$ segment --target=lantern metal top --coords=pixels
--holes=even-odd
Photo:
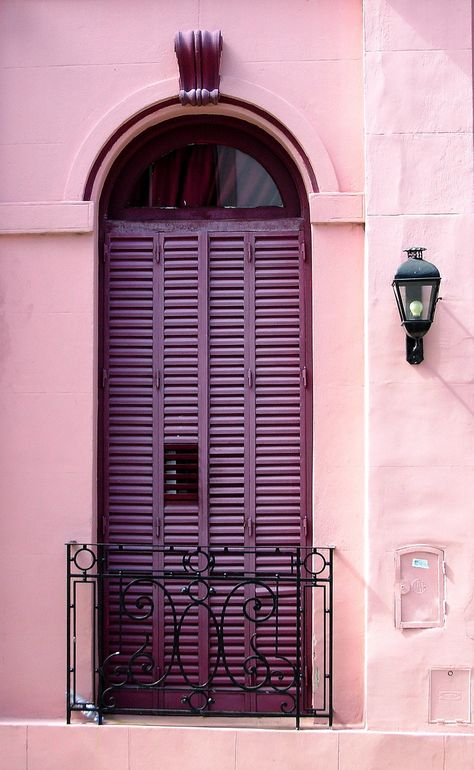
[[[394,277],[394,282],[399,281],[414,280],[419,282],[426,280],[440,279],[441,277],[437,267],[423,258],[423,252],[427,249],[419,247],[414,247],[409,249],[404,250],[408,255],[408,259],[403,262],[399,267]]]
[[[407,253],[409,259],[423,259],[423,253],[427,249],[423,247],[410,247],[412,248],[405,249],[404,252]]]

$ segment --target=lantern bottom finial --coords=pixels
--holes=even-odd
[[[423,349],[423,339],[419,338],[415,339],[406,335],[406,359],[408,363],[413,364],[420,364],[424,360]]]

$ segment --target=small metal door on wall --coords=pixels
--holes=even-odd
[[[121,708],[257,713],[282,711],[282,692],[294,699],[293,659],[300,635],[311,636],[310,618],[302,630],[294,584],[285,580],[286,570],[293,570],[294,550],[311,544],[310,491],[311,444],[308,318],[310,276],[305,254],[303,219],[278,217],[274,220],[220,221],[107,221],[104,232],[101,433],[102,463],[102,537],[107,546],[107,579],[104,584],[103,688]],[[311,704],[311,663],[309,643],[302,690],[306,703]],[[268,686],[263,691],[258,684],[262,667],[267,667]],[[183,589],[181,565],[195,578]],[[145,184],[148,196],[152,187],[149,174]],[[242,582],[229,581],[232,576],[246,576]],[[272,689],[271,678],[280,684]]]

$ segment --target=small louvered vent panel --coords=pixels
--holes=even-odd
[[[168,503],[193,502],[198,502],[198,480],[199,456],[197,443],[175,444],[168,442],[164,444],[164,498]]]

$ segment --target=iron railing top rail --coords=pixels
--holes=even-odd
[[[256,546],[243,546],[232,544],[220,545],[208,546],[213,550],[225,550],[232,549],[252,551],[258,550],[273,550],[278,549],[285,551],[324,549],[329,550],[335,550],[336,546],[331,544],[304,546],[299,545],[263,544]],[[204,546],[197,546],[193,543],[180,540],[180,544],[166,546],[137,541],[132,543],[128,543],[97,541],[92,541],[84,544],[87,546],[106,546],[107,548],[116,547],[120,548],[125,547],[168,548],[176,550],[192,548],[196,549],[205,550]],[[65,545],[74,545],[82,547],[84,543],[73,539],[66,542]]]
[[[260,545],[255,547],[234,545],[212,546],[198,546],[192,543],[183,542],[178,545],[163,545],[140,542],[129,543],[111,542],[93,542],[85,543],[81,541],[71,540],[64,545],[81,549],[99,547],[109,550],[115,550],[119,551],[128,550],[162,551],[171,552],[190,552],[188,551],[203,552],[210,551],[216,553],[227,553],[231,552],[248,553],[254,553],[258,552],[267,553],[296,554],[297,552],[304,553],[323,551],[329,552],[337,550],[335,545],[315,545],[311,546],[289,545]]]
[[[205,575],[209,577],[241,577],[258,575],[277,577],[283,580],[289,580],[298,574],[301,581],[314,580],[318,582],[330,582],[334,546],[265,546],[253,547],[228,546],[206,547],[184,544],[166,546],[141,543],[80,543],[71,541],[66,544],[67,548],[70,575],[119,574],[126,576],[136,577],[141,574],[163,574],[169,577],[183,575]],[[177,559],[172,565],[164,563],[158,568],[148,564],[144,566],[140,563],[123,566],[114,561],[114,556],[142,556],[159,554]],[[251,555],[261,557],[260,562],[249,569],[246,565],[236,566],[222,561],[233,557]],[[273,563],[272,556],[278,560],[277,564]]]

